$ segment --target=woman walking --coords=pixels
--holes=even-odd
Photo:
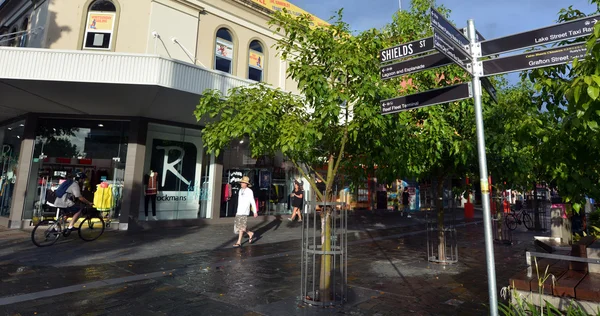
[[[232,246],[235,247],[240,247],[242,243],[242,239],[245,232],[248,234],[250,244],[254,243],[254,237],[255,233],[251,231],[247,230],[247,218],[250,213],[251,209],[255,217],[258,216],[254,197],[253,192],[249,187],[250,186],[249,177],[243,176],[240,182],[241,183],[241,187],[238,194],[238,203],[236,215],[234,225],[234,233],[239,235],[237,243]]]
[[[303,196],[304,192],[299,181],[295,180],[294,183],[294,191],[291,193],[292,201],[293,212],[291,218],[288,218],[289,221],[293,221],[296,215],[298,216],[298,222],[302,222],[302,218],[301,211],[303,207]]]

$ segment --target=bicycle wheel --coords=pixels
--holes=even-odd
[[[80,238],[85,241],[93,241],[100,237],[103,233],[105,229],[105,223],[101,216],[95,215],[94,216],[86,217],[80,224],[78,232]]]
[[[507,214],[505,218],[505,223],[508,229],[512,230],[511,231],[516,229],[517,225],[517,223],[516,219],[513,214]]]
[[[53,245],[59,238],[62,233],[62,228],[60,222],[52,220],[52,221],[45,220],[38,223],[34,228],[31,235],[32,241],[36,246],[40,247],[44,247]]]
[[[534,224],[533,220],[529,214],[525,213],[523,213],[523,222],[525,227],[529,230],[533,229],[534,228]]]

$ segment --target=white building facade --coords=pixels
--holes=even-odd
[[[291,175],[289,164],[281,158],[250,157],[247,142],[233,145],[218,158],[205,152],[201,136],[202,122],[197,122],[192,112],[206,89],[218,89],[225,93],[231,88],[262,81],[287,91],[297,92],[297,84],[286,77],[286,63],[279,58],[273,46],[280,35],[269,29],[267,23],[277,4],[300,10],[284,0],[270,5],[257,0],[0,0],[0,142],[3,148],[0,163],[0,227],[23,228],[44,214],[43,197],[46,189],[57,184],[59,179],[79,171],[89,175],[83,192],[92,200],[98,184],[107,183],[112,187],[113,201],[105,213],[119,229],[152,226],[171,226],[227,222],[234,214],[238,177],[249,174],[255,183],[254,191],[262,215],[286,214]],[[159,176],[159,193],[156,197],[157,222],[146,222],[146,211],[152,216],[152,201],[143,196],[144,178],[151,170]]]

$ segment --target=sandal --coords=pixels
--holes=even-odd
[[[241,244],[239,243],[237,243],[232,246],[235,248],[241,247]]]
[[[251,236],[253,237],[250,237],[248,241],[250,245],[251,244],[255,241],[255,233]]]

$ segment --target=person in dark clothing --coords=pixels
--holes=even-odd
[[[294,190],[291,194],[291,199],[292,197],[291,203],[293,208],[293,212],[291,218],[288,218],[289,221],[293,221],[297,214],[298,218],[298,222],[302,222],[302,215],[301,211],[303,207],[303,201],[304,191],[302,188],[300,183],[296,180],[295,182],[294,180]]]
[[[408,219],[409,218],[411,218],[411,216],[409,212],[409,196],[408,187],[405,187],[403,192],[402,195],[402,201],[403,207],[402,216],[404,216],[404,214],[406,211]]]

